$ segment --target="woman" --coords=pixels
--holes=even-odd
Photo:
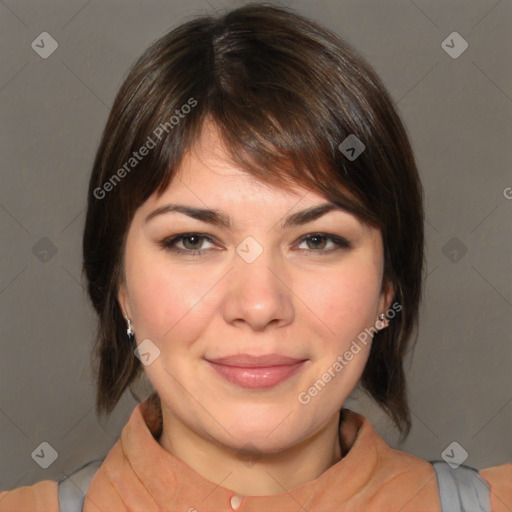
[[[98,150],[90,181],[83,253],[89,294],[99,318],[97,412],[111,412],[123,393],[144,372],[156,392],[135,408],[121,436],[93,475],[83,506],[85,511],[167,510],[208,511],[440,511],[443,482],[431,463],[389,448],[364,417],[342,407],[358,382],[385,411],[405,437],[411,426],[402,361],[417,325],[423,266],[423,211],[421,186],[408,138],[387,91],[370,66],[337,36],[307,19],[277,7],[255,3],[216,18],[202,17],[183,24],[156,42],[137,60],[117,95]],[[0,494],[0,510],[59,510],[58,482],[47,481]],[[479,494],[470,505],[487,502],[494,511],[512,510],[512,463],[480,471]]]

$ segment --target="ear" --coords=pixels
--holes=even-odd
[[[390,309],[391,305],[394,295],[394,288],[393,284],[389,282],[384,284],[382,290],[379,302],[378,316],[383,313],[385,314]]]
[[[117,299],[121,310],[125,318],[132,318],[131,309],[129,304],[129,300],[127,288],[123,279],[118,286],[117,295]]]

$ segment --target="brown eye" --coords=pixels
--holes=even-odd
[[[333,252],[342,248],[350,248],[350,243],[345,239],[332,235],[321,233],[315,233],[302,237],[301,242],[302,243],[306,242],[309,248],[305,249],[308,252],[318,253],[320,254]],[[326,246],[330,241],[332,244],[330,249],[326,249]]]
[[[203,247],[203,242],[207,241],[208,242],[213,243],[213,239],[207,235],[195,233],[186,233],[178,235],[166,239],[161,242],[162,247],[170,251],[181,254],[192,256],[201,256],[207,249]],[[180,242],[183,248],[177,246]]]
[[[305,240],[307,244],[308,244],[312,243],[313,247],[311,248],[315,249],[319,249],[322,250],[325,248],[326,242],[327,241],[326,237],[320,236],[313,236]]]
[[[189,236],[184,236],[181,241],[186,249],[195,250],[199,249],[202,244],[203,238],[196,235],[191,235]]]

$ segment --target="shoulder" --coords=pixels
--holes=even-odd
[[[350,442],[350,449],[346,455],[345,462],[353,473],[364,473],[364,478],[359,482],[360,488],[357,498],[364,502],[367,510],[400,510],[404,512],[440,512],[440,501],[435,469],[430,463],[418,457],[396,449],[391,448],[377,432],[368,420],[361,415],[351,411],[346,415],[345,436]],[[353,432],[348,432],[351,426]]]
[[[393,504],[397,509],[411,511],[440,510],[439,490],[435,470],[431,463],[415,456],[395,449],[389,449],[380,461],[382,485],[380,489],[382,496],[392,497]]]
[[[23,511],[44,512],[59,512],[58,489],[58,482],[49,480],[44,480],[28,486],[23,486],[7,491],[0,492],[0,512],[19,512]]]
[[[495,466],[480,470],[479,475],[490,485],[490,493],[491,507],[494,512],[510,512],[512,509],[512,463],[508,463],[499,466]]]
[[[400,510],[404,512],[439,512],[441,509],[435,469],[432,464],[418,457],[390,447],[365,419],[359,433],[359,439],[354,445],[355,450],[354,455],[361,455],[372,467],[360,492],[367,510]],[[357,460],[357,466],[361,464],[361,460]]]

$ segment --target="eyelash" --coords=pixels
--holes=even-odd
[[[203,249],[193,250],[183,249],[176,247],[176,243],[188,238],[194,237],[214,243],[214,240],[208,235],[200,233],[183,233],[166,239],[161,242],[161,246],[165,249],[176,253],[194,257],[200,256],[207,251]],[[324,238],[333,242],[337,246],[333,249],[323,250],[305,249],[306,253],[325,254],[332,253],[340,249],[347,249],[351,248],[351,244],[343,238],[325,233],[312,233],[301,237],[298,244],[313,238]]]

